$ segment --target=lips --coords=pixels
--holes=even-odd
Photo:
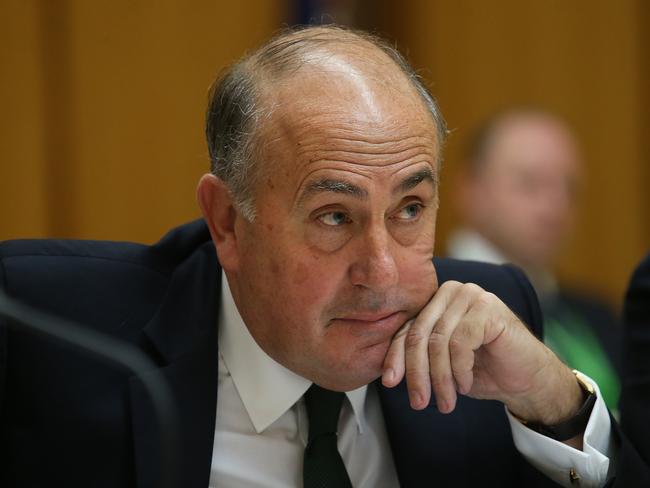
[[[399,313],[398,311],[387,311],[389,312],[369,313],[365,313],[355,314],[344,317],[337,318],[336,320],[346,321],[353,322],[359,322],[361,323],[366,322],[370,323],[374,322],[378,322],[388,318]]]
[[[339,330],[345,330],[347,333],[360,338],[363,337],[372,342],[373,344],[390,340],[392,337],[403,324],[407,318],[402,311],[385,311],[387,312],[359,313],[355,313],[344,317],[340,317],[333,320],[329,323]]]

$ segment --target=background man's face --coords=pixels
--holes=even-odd
[[[274,359],[295,372],[328,388],[350,391],[379,377],[383,360],[394,333],[426,304],[438,285],[432,260],[437,202],[437,147],[434,123],[408,82],[396,74],[396,86],[361,75],[354,66],[329,58],[336,65],[328,73],[309,71],[290,81],[276,84],[268,102],[278,107],[259,135],[264,169],[256,193],[257,217],[253,223],[237,220],[239,264],[234,281],[233,294],[244,320],[256,341]]]
[[[509,259],[523,266],[543,267],[549,265],[570,228],[573,216],[575,195],[578,177],[578,163],[576,149],[572,138],[565,128],[555,121],[539,116],[521,116],[505,122],[497,131],[486,153],[486,158],[477,174],[473,178],[473,184],[470,222],[503,251]]]

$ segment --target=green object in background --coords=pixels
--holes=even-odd
[[[549,317],[544,321],[545,335],[545,344],[572,368],[579,370],[596,381],[607,406],[612,410],[616,410],[620,394],[620,382],[613,366],[593,330],[576,314],[566,311],[561,318]]]

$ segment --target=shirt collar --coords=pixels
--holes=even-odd
[[[449,256],[457,259],[472,260],[498,264],[503,264],[509,261],[496,247],[479,233],[468,229],[462,229],[454,232],[449,239]],[[549,270],[541,268],[523,268],[527,275],[540,299],[552,296],[558,293],[558,285],[553,275]]]
[[[233,299],[225,273],[222,272],[222,280],[219,316],[219,348],[225,364],[230,374],[244,406],[257,432],[260,433],[278,419],[300,399],[311,385],[312,382],[296,374],[283,366],[266,354],[253,338],[243,320]],[[352,407],[359,432],[363,434],[364,418],[364,406],[368,386],[364,386],[346,393]]]
[[[449,239],[449,256],[458,259],[479,261],[497,264],[503,264],[509,262],[502,253],[492,244],[478,233],[467,229],[462,229],[454,232]]]

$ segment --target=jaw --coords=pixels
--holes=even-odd
[[[321,357],[317,364],[313,362],[306,364],[304,371],[295,371],[302,376],[325,388],[335,391],[351,391],[371,383],[380,377],[383,371],[383,363],[391,341],[386,341],[359,348],[349,348],[343,355],[341,351],[334,351],[326,357]]]

